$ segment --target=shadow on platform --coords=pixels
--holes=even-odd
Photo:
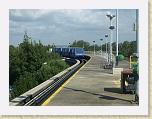
[[[116,93],[121,94],[123,94],[122,90],[120,89],[122,88],[104,88],[104,91]]]
[[[132,103],[132,100],[128,100],[115,97],[104,95],[90,92],[83,90],[75,89],[67,87],[63,87],[66,89],[70,89],[69,90],[81,92],[90,94],[96,96],[100,96],[98,98],[102,99],[111,100],[116,100],[125,101],[131,103]]]

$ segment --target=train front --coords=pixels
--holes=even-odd
[[[84,59],[84,49],[82,48],[75,48],[75,58],[78,59]]]

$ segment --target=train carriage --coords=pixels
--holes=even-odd
[[[82,48],[70,47],[68,48],[55,48],[54,51],[59,54],[63,57],[75,58],[76,59],[83,59],[84,57],[84,49]]]

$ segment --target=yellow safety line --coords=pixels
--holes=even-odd
[[[119,87],[120,87],[120,83],[121,85],[120,80],[115,80],[113,81],[116,86]]]
[[[118,85],[119,83],[120,85],[120,80],[118,80],[116,81],[115,79],[114,84]]]
[[[89,64],[89,62],[92,58],[92,56],[86,64],[85,64],[75,73],[64,83],[62,84],[60,88],[55,91],[48,99],[41,104],[41,106],[47,106],[56,95],[61,91],[64,86],[65,88],[65,84],[66,86],[77,74],[88,62]]]

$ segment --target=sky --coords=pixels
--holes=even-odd
[[[106,15],[107,13],[111,13],[112,15],[116,15],[116,10],[112,9],[53,9],[49,10],[39,9],[10,9],[9,12],[9,41],[11,45],[17,45],[23,41],[23,37],[25,32],[26,31],[28,35],[32,38],[32,40],[38,41],[40,40],[43,44],[47,45],[48,44],[63,45],[67,45],[75,41],[82,40],[89,42],[91,45],[95,40],[96,44],[100,44],[101,43],[100,39],[103,39],[103,43],[107,42],[106,41],[105,34],[109,34],[108,40],[110,40],[110,32],[109,28],[110,24],[110,20]],[[136,19],[136,11],[133,9],[119,9],[118,25],[119,29],[119,42],[128,41],[132,41],[136,40],[136,34],[134,30],[133,32],[133,24],[135,23]],[[113,42],[117,41],[116,40],[116,29],[114,29],[113,32]],[[116,27],[116,18],[115,16],[112,20],[112,25]]]

